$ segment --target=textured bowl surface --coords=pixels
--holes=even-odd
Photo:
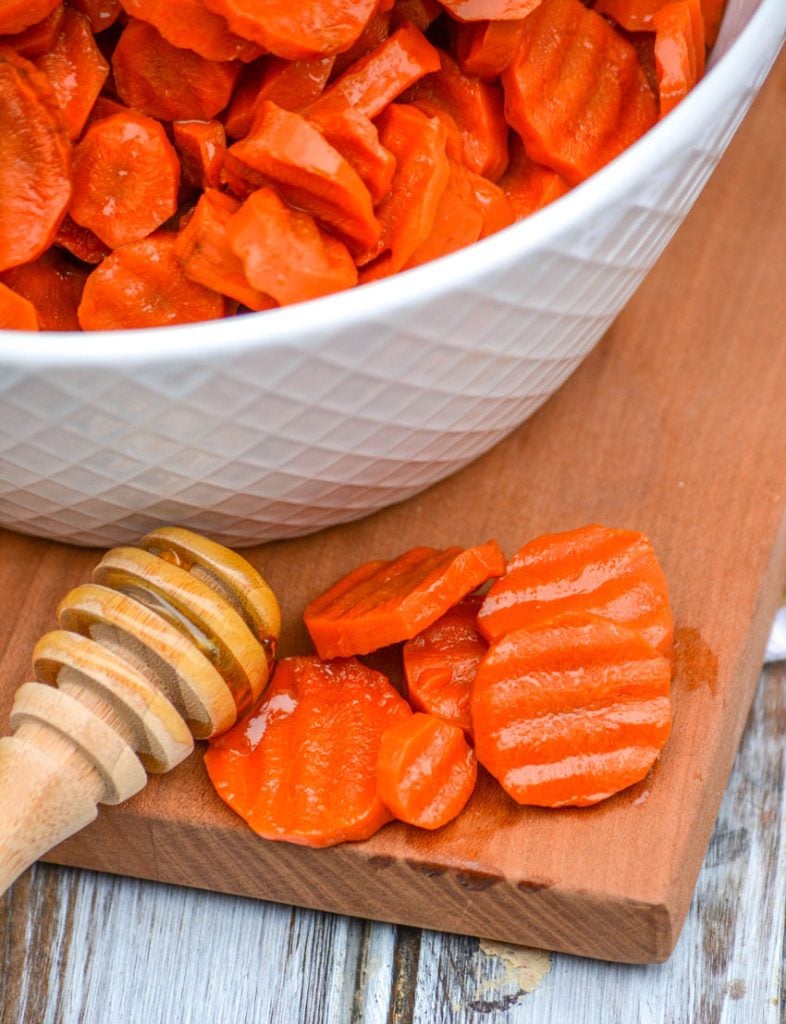
[[[407,497],[467,464],[525,419],[562,383],[599,339],[653,264],[690,208],[767,75],[786,35],[785,0],[731,0],[708,74],[668,118],[594,177],[538,214],[463,251],[384,281],[299,306],[210,323],[139,332],[67,334],[0,332],[0,524],[25,533],[99,546],[126,542],[161,522],[179,522],[237,546],[301,534],[354,518]]]

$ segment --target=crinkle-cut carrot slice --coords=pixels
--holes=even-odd
[[[175,245],[175,251],[187,276],[202,285],[237,301],[251,310],[258,311],[275,307],[277,303],[269,296],[251,287],[246,277],[241,260],[230,247],[226,231],[229,220],[240,208],[240,200],[209,187],[201,196],[189,220],[179,233]]]
[[[51,248],[34,261],[5,271],[2,275],[2,282],[31,303],[36,310],[39,330],[63,331],[80,329],[77,312],[88,270],[63,256],[57,248]]]
[[[61,30],[51,50],[39,57],[36,62],[38,67],[47,77],[62,111],[68,134],[72,140],[77,138],[82,132],[94,103],[102,89],[109,73],[109,66],[97,46],[87,18],[69,6],[66,10]]]
[[[450,176],[450,163],[447,154],[447,130],[439,119],[429,117],[414,106],[405,104],[390,104],[377,121],[382,146],[392,153],[396,161],[396,169],[390,191],[376,209],[381,227],[379,243],[358,259],[359,265],[368,264],[361,273],[360,280],[371,280],[399,271],[431,234],[439,205]]]
[[[470,712],[470,690],[481,660],[488,649],[488,643],[478,630],[477,614],[483,599],[481,595],[472,594],[460,601],[433,623],[403,645],[403,663],[407,686],[407,696],[413,708],[438,717],[460,728],[469,736],[472,731]]]
[[[658,119],[657,103],[638,61],[636,51],[604,18],[584,6],[581,0],[544,0],[526,19],[522,43],[515,59],[502,74],[506,118],[522,138],[530,158],[557,171],[571,184],[577,184],[599,169],[644,134]]]
[[[332,106],[311,111],[307,118],[318,128],[325,138],[344,158],[357,173],[368,189],[374,204],[378,203],[387,195],[391,188],[396,165],[395,156],[381,145],[377,128],[369,118],[351,106],[340,109]]]
[[[187,120],[211,120],[227,106],[242,66],[238,61],[220,62],[205,59],[193,51],[173,46],[150,24],[132,18],[125,27],[112,55],[112,70],[118,96],[129,106],[162,121]]]
[[[704,66],[704,28],[699,0],[675,0],[666,4],[657,11],[654,18],[655,36],[654,52],[660,100],[660,113],[662,118],[681,101],[695,85],[701,76]]]
[[[14,330],[37,331],[39,327],[35,308],[31,302],[0,281],[0,330]]]
[[[671,656],[673,626],[666,578],[650,541],[641,532],[590,525],[578,529],[541,536],[525,544],[511,559],[504,575],[491,586],[478,615],[479,628],[488,639],[494,640],[513,630],[549,619],[564,612],[580,610],[593,613],[638,631],[662,655]]]
[[[172,137],[180,159],[183,180],[188,184],[199,189],[218,188],[221,183],[221,175],[226,153],[226,139],[224,127],[218,120],[210,121],[177,121],[172,124]]]
[[[113,248],[143,239],[172,216],[176,211],[180,172],[177,155],[160,123],[131,110],[99,120],[91,125],[75,148],[73,165],[74,193],[69,212],[74,221],[95,233],[101,241]]]
[[[17,34],[47,18],[58,5],[61,0],[3,0],[0,4],[0,36],[5,36]]]
[[[109,28],[118,20],[123,9],[119,0],[68,0],[71,6],[87,17],[93,32],[98,34]]]
[[[421,245],[414,251],[405,265],[405,269],[415,267],[470,245],[479,239],[484,227],[484,214],[474,186],[472,174],[463,164],[451,161],[448,182],[437,206],[431,233]]]
[[[319,297],[351,287],[357,282],[357,272],[350,253],[342,243],[321,230],[310,214],[287,206],[272,188],[265,187],[251,194],[227,223],[227,237],[232,250],[241,261],[245,275],[251,286],[285,305]]]
[[[463,161],[470,170],[495,182],[500,178],[508,165],[508,141],[509,129],[504,117],[502,94],[498,86],[464,74],[456,62],[448,53],[443,51],[440,55],[442,69],[423,78],[407,93],[406,100],[429,112],[431,104],[443,109],[452,115],[462,137],[464,150]]]
[[[473,792],[477,776],[477,759],[460,728],[430,714],[416,713],[389,726],[382,735],[378,763],[377,791],[380,798],[398,820],[422,828],[433,830],[448,824],[462,811]]]
[[[231,32],[224,18],[210,11],[202,0],[179,0],[175,6],[170,0],[122,0],[123,9],[132,17],[153,25],[163,38],[175,47],[191,50],[207,60],[221,62],[239,59],[245,63],[258,58],[262,51],[258,45]]]
[[[188,278],[174,250],[175,235],[167,232],[161,232],[142,240],[115,249],[87,278],[78,312],[79,322],[84,330],[105,330],[155,327],[211,320],[223,317],[225,310],[223,297]]]
[[[657,10],[664,4],[664,0],[596,0],[592,8],[597,12],[609,18],[627,32],[654,32],[653,18]]]
[[[19,55],[28,59],[36,57],[48,51],[54,44],[62,25],[65,14],[65,7],[63,3],[59,3],[46,17],[18,33],[0,38],[0,45],[6,46]]]
[[[396,17],[409,21],[423,33],[443,12],[445,8],[436,0],[398,0],[395,4]]]
[[[0,270],[34,260],[51,244],[71,198],[71,150],[62,116],[47,78],[31,62],[0,45]]]
[[[380,236],[380,225],[375,216],[369,191],[356,172],[334,147],[330,145],[318,129],[301,114],[284,110],[268,100],[260,104],[251,133],[228,149],[226,164],[228,173],[238,175],[252,189],[272,184],[289,204],[312,215],[354,250],[374,245]]]
[[[516,216],[513,208],[507,196],[500,186],[479,175],[470,175],[483,219],[483,223],[480,238],[485,238],[509,226],[515,222]]]
[[[309,59],[320,56],[339,53],[347,49],[358,39],[376,9],[376,0],[356,0],[351,4],[336,0],[305,0],[298,4],[284,4],[270,0],[206,0],[206,6],[226,19],[231,30],[243,38],[254,41],[271,53],[290,60]]]
[[[524,31],[524,19],[510,21],[486,21],[461,23],[456,26],[454,49],[460,67],[465,74],[472,75],[488,80],[496,79],[512,61],[518,50]],[[533,5],[533,9],[541,1],[537,0]]]
[[[334,63],[332,77],[336,78],[345,72],[349,67],[385,41],[391,33],[391,11],[377,8],[361,34],[351,47],[334,56]]]
[[[516,220],[520,220],[565,194],[571,189],[568,183],[555,171],[530,159],[518,137],[514,137],[511,144],[511,159],[507,170],[498,183],[505,194],[513,210]]]
[[[268,100],[285,110],[301,111],[319,97],[329,78],[335,61],[333,56],[300,61],[287,61],[280,58],[268,57],[244,68],[225,116],[226,134],[233,139],[244,138],[251,130],[260,104]]]
[[[503,571],[504,557],[495,540],[467,549],[452,547],[443,550],[417,546],[394,559],[373,561],[360,566],[338,581],[320,596],[309,603],[304,612],[304,620],[318,654],[324,658],[341,657],[368,653],[391,644],[410,639],[437,620],[451,607],[482,584]]]
[[[70,216],[66,215],[60,225],[52,244],[64,249],[79,260],[89,264],[98,264],[110,253],[111,248],[101,241],[94,232],[76,223]]]
[[[461,22],[475,22],[488,20],[499,21],[507,21],[523,19],[537,7],[541,0],[439,0],[452,17]]]
[[[481,663],[472,687],[471,712],[477,759],[518,803],[555,807],[592,805],[643,779],[664,747],[671,731],[670,661],[657,652],[638,631],[585,612],[575,612],[511,632],[493,644]]]
[[[334,104],[342,109],[349,106],[374,120],[389,104],[423,76],[440,69],[439,52],[414,25],[405,23],[378,46],[360,59],[331,84],[312,107],[322,107]]]
[[[353,659],[324,663],[311,656],[281,659],[259,707],[225,734],[210,741],[204,763],[217,794],[263,838],[316,847],[367,839],[393,817],[377,795],[377,766],[381,737],[388,727],[413,714],[386,677]]]

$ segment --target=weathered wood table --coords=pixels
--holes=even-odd
[[[407,927],[384,924],[212,893],[46,865],[35,866],[0,901],[0,1024],[231,1024],[245,1022],[328,1024],[433,1024],[471,1021],[630,1024],[774,1024],[782,1019],[786,848],[784,840],[786,701],[786,665],[764,671],[680,940],[667,964],[658,966],[624,966]],[[775,315],[786,338],[784,177],[786,164],[786,60],[782,57],[723,164],[683,230],[605,341],[566,387],[581,387],[581,373],[595,373],[614,349],[615,338],[638,317],[656,315],[660,298],[677,277],[699,301],[707,292],[695,286],[718,247],[730,246],[723,264],[734,269],[733,279],[718,282],[718,305],[693,314],[717,318],[718,342],[736,314],[728,296],[739,295],[751,320],[749,344]],[[786,442],[780,434],[771,443],[783,452],[783,473],[765,489],[770,501],[786,487]],[[523,429],[536,432],[554,411],[552,402]],[[17,594],[1,593],[0,608],[16,613]],[[735,206],[737,233],[727,237],[722,226]],[[677,835],[686,823],[674,819],[665,825]],[[763,495],[748,495],[750,508],[755,511]]]

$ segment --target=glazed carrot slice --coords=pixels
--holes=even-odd
[[[477,759],[518,803],[555,807],[592,805],[641,780],[649,771],[669,737],[671,726],[670,663],[636,631],[585,612],[562,616],[509,633],[493,645],[479,667],[472,689],[471,710]]]
[[[334,104],[342,109],[348,106],[374,120],[395,99],[423,76],[440,68],[440,54],[414,25],[404,24],[377,47],[355,63],[328,88],[309,110]]]
[[[71,194],[71,151],[62,116],[47,78],[31,62],[0,45],[0,270],[34,260],[51,244],[66,210]]]
[[[536,163],[529,158],[519,138],[515,137],[512,142],[510,163],[506,172],[500,180],[499,184],[507,198],[514,213],[516,220],[520,220],[567,193],[571,187],[561,176],[550,168]]]
[[[19,330],[34,331],[38,330],[38,322],[35,308],[31,302],[0,281],[0,330]]]
[[[664,4],[664,0],[597,0],[592,7],[595,11],[611,19],[622,28],[629,32],[654,32],[653,18],[658,9]]]
[[[132,111],[97,120],[87,130],[74,150],[74,193],[69,212],[75,222],[92,231],[102,241],[113,248],[143,239],[172,216],[176,209],[180,173],[179,162],[162,126],[155,120]]]
[[[495,540],[467,549],[452,547],[442,550],[426,547],[416,547],[393,560],[368,562],[351,572],[306,606],[304,620],[319,657],[328,658],[364,654],[413,637],[443,615],[448,609],[489,579],[500,574],[504,565],[503,555]]]
[[[488,643],[478,630],[477,616],[482,600],[481,595],[470,595],[451,608],[441,617],[403,645],[403,663],[407,684],[407,696],[413,708],[441,718],[471,735],[472,728],[470,714],[470,689],[481,660],[488,649]]]
[[[478,615],[479,628],[488,639],[494,640],[513,630],[549,619],[565,612],[581,610],[607,618],[637,631],[661,654],[669,656],[672,648],[673,627],[666,579],[651,543],[644,535],[636,531],[592,525],[578,529],[539,537],[524,545],[512,558],[503,577],[491,586]]]
[[[472,173],[462,164],[450,160],[448,181],[437,205],[431,233],[422,244],[416,248],[405,265],[405,269],[415,267],[455,251],[473,243],[479,239],[484,227],[484,214],[475,188]]]
[[[180,159],[183,180],[188,184],[198,189],[217,188],[221,185],[221,175],[226,153],[226,138],[223,125],[218,121],[177,121],[172,124],[172,137]]]
[[[512,61],[518,50],[524,34],[524,19],[508,21],[488,21],[461,23],[456,27],[455,42],[455,52],[459,65],[464,73],[489,80],[497,78]],[[541,0],[533,1],[532,10]]]
[[[90,230],[76,223],[70,216],[66,215],[60,225],[54,239],[53,244],[65,250],[82,262],[93,264],[97,264],[108,255],[111,249],[104,243]]]
[[[97,34],[107,29],[117,21],[123,9],[119,0],[69,0],[70,6],[77,10],[86,17],[90,23],[92,31]]]
[[[75,10],[67,7],[61,30],[51,50],[39,57],[36,62],[38,67],[48,78],[58,103],[62,110],[69,138],[75,139],[81,134],[93,106],[109,74],[109,66],[97,46],[87,18]]]
[[[480,238],[484,238],[513,224],[517,218],[512,205],[502,188],[497,184],[491,182],[479,175],[470,175],[483,220]]]
[[[341,155],[357,173],[368,189],[373,202],[378,203],[387,195],[391,188],[396,165],[395,156],[381,145],[377,128],[369,118],[354,108],[327,107],[313,110],[308,114],[309,121],[316,126],[325,138]]]
[[[397,17],[409,22],[423,32],[442,14],[444,9],[438,0],[397,0],[395,7]]]
[[[268,57],[245,68],[241,75],[225,117],[226,134],[236,140],[245,137],[251,130],[260,104],[268,99],[284,110],[300,111],[319,97],[329,78],[335,61],[333,56],[311,60],[289,61],[278,58]]]
[[[441,51],[441,70],[420,80],[407,94],[406,99],[430,114],[432,105],[447,111],[455,121],[463,140],[463,161],[470,170],[494,181],[500,178],[508,165],[508,126],[504,118],[502,94],[498,86],[464,74],[454,59],[447,52]]]
[[[226,19],[231,30],[243,38],[254,41],[271,53],[290,60],[306,59],[338,53],[350,47],[359,37],[375,10],[376,0],[356,0],[350,5],[337,0],[307,0],[295,5],[279,3],[274,0],[206,0],[206,6]]]
[[[125,114],[129,112],[129,107],[125,105],[105,94],[101,94],[96,99],[90,112],[88,119],[89,124],[118,113]]]
[[[378,763],[377,791],[380,798],[398,820],[429,830],[440,828],[455,818],[463,809],[473,792],[477,776],[477,760],[461,729],[437,717],[428,714],[416,713],[393,724],[382,734]]]
[[[60,0],[2,0],[0,7],[0,36],[17,34],[47,18],[59,4]]]
[[[51,248],[34,261],[5,271],[2,275],[2,282],[31,303],[36,312],[39,329],[53,331],[80,330],[77,312],[88,270],[67,259],[55,248]]]
[[[175,235],[162,232],[139,241],[115,249],[87,278],[78,312],[79,322],[84,330],[104,330],[157,327],[216,319],[224,315],[224,297],[187,278],[174,251]]]
[[[607,163],[646,132],[657,121],[657,103],[637,59],[636,49],[616,32],[603,17],[586,8],[580,0],[545,0],[526,18],[524,35],[516,58],[502,74],[506,118],[522,138],[530,158],[557,171],[570,184],[577,184]]]
[[[322,296],[351,287],[357,282],[357,271],[348,250],[341,242],[322,231],[308,213],[288,207],[272,188],[263,188],[251,194],[226,224],[226,237],[235,256],[240,259],[246,277],[252,287],[270,296],[281,306]]]
[[[275,307],[277,303],[270,296],[252,288],[247,279],[240,259],[231,248],[227,235],[227,223],[242,206],[237,199],[214,189],[207,188],[201,196],[190,218],[178,235],[175,245],[175,252],[187,277],[212,290],[234,299],[251,310],[258,311]]]
[[[716,43],[726,4],[726,0],[701,0],[701,4],[704,23],[704,34],[706,46],[711,48]]]
[[[20,56],[28,58],[34,58],[50,50],[54,44],[61,29],[65,13],[65,6],[60,2],[46,17],[18,33],[0,38],[0,44],[8,47]]]
[[[391,10],[383,10],[379,6],[366,25],[362,33],[351,47],[334,56],[333,78],[340,76],[351,66],[385,41],[391,33]]]
[[[475,22],[487,20],[502,21],[521,20],[537,7],[541,0],[439,0],[451,15],[459,21],[468,22]]]
[[[193,51],[173,46],[150,24],[134,19],[125,26],[112,56],[112,69],[118,96],[129,106],[162,121],[187,120],[211,120],[227,106],[241,68],[238,61],[220,62],[206,59]]]
[[[699,0],[675,0],[662,6],[654,15],[655,39],[654,53],[660,100],[660,112],[662,118],[677,105],[695,85],[704,70],[704,27]]]
[[[262,837],[318,848],[368,838],[391,819],[391,813],[377,796],[377,765],[382,734],[396,722],[411,717],[411,710],[385,677],[353,659],[326,663],[310,656],[280,660],[259,708],[225,734],[211,741],[205,756],[205,768],[218,795]]]
[[[202,0],[179,0],[175,6],[170,0],[122,0],[123,8],[132,17],[151,24],[166,41],[176,47],[190,50],[210,61],[223,62],[237,59],[246,62],[256,59],[262,52],[258,45],[231,32],[224,18],[210,11]]]
[[[228,149],[226,165],[228,173],[236,175],[252,189],[272,183],[289,204],[312,215],[354,250],[375,244],[380,234],[380,226],[375,216],[369,191],[358,175],[343,157],[302,114],[281,109],[269,100],[260,104],[252,132]]]

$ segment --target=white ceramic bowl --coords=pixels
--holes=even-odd
[[[755,96],[786,36],[786,0],[730,0],[708,75],[670,116],[594,177],[533,217],[463,251],[385,281],[302,305],[216,322],[153,330],[86,334],[0,332],[0,523],[18,531],[83,544],[124,543],[161,522],[180,522],[237,546],[305,533],[357,517],[413,494],[476,458],[527,417],[560,385],[603,334],[679,226]]]

